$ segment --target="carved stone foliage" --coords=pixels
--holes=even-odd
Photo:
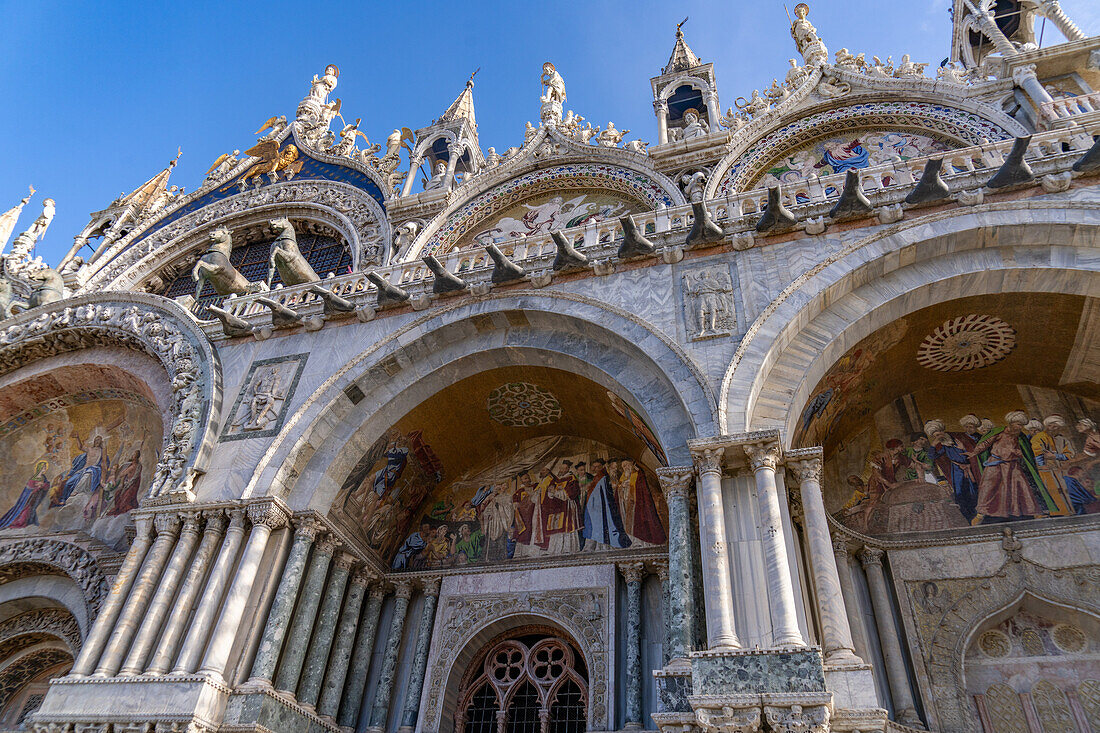
[[[101,346],[119,346],[143,352],[158,360],[167,373],[172,389],[171,403],[165,425],[165,438],[148,496],[168,501],[188,495],[188,468],[199,469],[210,448],[209,427],[217,417],[217,392],[220,388],[220,372],[208,342],[191,319],[170,302],[154,296],[131,294],[117,298],[106,294],[82,296],[55,304],[48,310],[33,309],[8,320],[0,333],[0,374],[13,371],[30,362],[66,352]]]
[[[44,608],[26,612],[8,619],[0,623],[0,648],[8,649],[8,642],[24,636],[46,634],[60,638],[67,644],[71,653],[76,656],[81,646],[81,635],[78,623],[68,611],[56,608]]]
[[[100,605],[108,590],[107,580],[92,555],[77,545],[57,540],[38,538],[11,542],[0,546],[0,568],[13,565],[21,565],[29,568],[38,565],[58,569],[68,576],[80,587],[89,610],[89,618],[94,618],[98,613]]]
[[[276,434],[285,421],[289,403],[296,389],[309,355],[304,353],[255,361],[249,369],[220,438],[221,442],[261,437],[270,437]]]
[[[455,659],[477,633],[490,624],[510,616],[525,614],[537,615],[555,622],[572,635],[581,648],[589,671],[589,728],[597,730],[606,729],[609,724],[609,707],[611,703],[607,696],[609,655],[605,613],[609,605],[605,587],[541,593],[484,594],[451,598],[446,601],[437,620],[440,637],[433,642],[442,650],[428,674],[428,697],[426,707],[422,712],[424,730],[434,730],[438,727],[447,683]]]
[[[381,264],[385,254],[383,242],[388,238],[388,227],[384,213],[376,200],[360,188],[340,182],[317,180],[296,180],[281,182],[228,197],[178,218],[137,240],[129,238],[120,241],[106,257],[110,257],[109,263],[91,275],[83,288],[128,287],[149,274],[159,263],[176,257],[185,249],[199,246],[208,224],[277,204],[284,216],[325,215],[331,225],[346,237],[350,248],[359,253],[358,263],[360,267],[367,263]],[[155,254],[157,262],[148,261],[148,267],[134,269],[139,263]],[[263,214],[270,219],[270,211]]]
[[[934,710],[936,728],[946,730],[972,730],[980,727],[965,689],[963,675],[963,659],[972,634],[985,620],[1029,595],[1096,614],[1100,614],[1095,588],[1100,579],[1100,566],[1082,566],[1053,570],[1026,560],[1014,561],[1010,558],[992,577],[943,580],[908,580],[905,585],[913,615],[915,656],[928,680],[927,698]]]
[[[6,706],[11,699],[12,695],[33,679],[51,668],[66,662],[72,663],[72,658],[65,650],[54,647],[48,647],[32,651],[17,659],[11,664],[0,670],[0,707]]]

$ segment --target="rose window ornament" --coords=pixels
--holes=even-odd
[[[554,394],[543,388],[526,382],[511,382],[494,389],[488,396],[487,409],[491,418],[504,425],[516,427],[537,427],[555,422],[561,418],[561,406]]]
[[[973,370],[991,365],[1006,358],[1016,346],[1016,329],[998,317],[988,315],[970,314],[946,321],[927,336],[918,347],[917,360],[924,367],[939,371],[953,372]]]

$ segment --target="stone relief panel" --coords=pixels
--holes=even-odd
[[[738,332],[739,295],[735,271],[732,264],[724,263],[685,268],[681,276],[682,282],[681,291],[685,328],[690,340],[697,341],[730,336]]]
[[[290,401],[295,392],[309,354],[304,353],[255,361],[249,368],[219,441],[222,442],[275,436],[285,421]]]

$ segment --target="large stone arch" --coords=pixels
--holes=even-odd
[[[316,179],[294,179],[227,196],[177,218],[146,235],[137,231],[114,244],[96,260],[88,264],[82,291],[109,289],[127,290],[144,281],[166,263],[202,246],[208,233],[219,226],[238,227],[279,216],[304,219],[325,225],[339,233],[347,243],[357,267],[362,267],[375,247],[391,241],[392,233],[385,212],[377,200],[361,188],[344,182]],[[386,252],[380,251],[377,260],[382,263]],[[377,229],[376,239],[368,234]]]
[[[4,322],[0,335],[0,375],[16,371],[24,365],[58,354],[94,347],[110,346],[136,350],[156,359],[163,368],[172,389],[169,417],[164,426],[164,443],[146,500],[158,503],[193,499],[189,486],[196,475],[202,473],[213,447],[221,408],[221,368],[216,354],[193,318],[173,302],[160,297],[141,294],[102,293],[82,296],[28,310]]]
[[[712,434],[717,425],[716,405],[701,369],[675,342],[632,314],[575,294],[519,290],[430,312],[404,325],[349,362],[335,374],[302,406],[265,453],[246,491],[246,496],[265,491],[291,497],[295,506],[307,497],[335,496],[332,464],[366,447],[359,441],[372,440],[362,428],[384,430],[387,420],[430,396],[428,384],[444,384],[488,368],[528,363],[586,370],[589,378],[605,378],[620,386],[635,409],[648,416],[672,463],[689,461],[685,441],[694,436]],[[355,404],[347,397],[347,390],[353,386],[362,393]]]
[[[423,729],[442,732],[451,731],[453,722],[443,713],[456,704],[461,680],[474,655],[492,639],[510,630],[533,624],[548,625],[561,629],[576,645],[584,657],[589,676],[589,730],[611,730],[614,726],[614,701],[611,695],[610,666],[613,662],[603,613],[607,608],[607,599],[591,589],[543,594],[501,594],[451,598],[440,610],[436,626],[444,631],[433,640],[433,660],[426,672],[421,709]]]
[[[1097,292],[1100,268],[1095,252],[1098,242],[1097,203],[1035,203],[1023,210],[1010,203],[990,205],[971,211],[956,210],[899,224],[848,245],[797,278],[763,310],[742,341],[723,380],[720,395],[722,430],[727,433],[772,428],[782,429],[785,442],[794,434],[791,428],[811,390],[831,363],[859,340],[898,317],[935,302],[990,292],[1055,292],[1084,295]],[[1019,250],[1027,249],[1027,257],[1019,257]]]
[[[36,538],[11,542],[0,545],[0,579],[7,581],[43,573],[56,572],[68,577],[80,588],[86,608],[84,627],[86,631],[97,614],[109,589],[106,577],[100,568],[94,556],[83,548],[70,542],[43,538]]]
[[[537,193],[539,186],[562,185],[573,187],[585,182],[611,190],[624,192],[654,208],[676,206],[686,203],[682,193],[673,181],[652,167],[647,155],[622,149],[585,145],[556,131],[540,128],[536,135],[526,143],[521,151],[498,167],[471,179],[456,191],[455,199],[424,228],[405,255],[405,259],[414,259],[422,255],[446,251],[475,225],[525,197]]]

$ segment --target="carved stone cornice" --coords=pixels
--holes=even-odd
[[[694,475],[693,468],[686,466],[657,468],[656,472],[661,488],[666,497],[673,498],[686,498],[690,496],[691,483]]]

